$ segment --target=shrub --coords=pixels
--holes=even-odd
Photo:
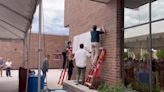
[[[135,90],[139,91],[140,92],[149,92],[149,85],[145,85],[140,82],[139,80],[135,80],[132,84],[132,88]],[[152,85],[152,92],[160,92],[160,87],[156,85]]]
[[[141,54],[140,53],[136,53],[138,54],[135,54],[135,58],[138,60],[142,59],[141,58]]]
[[[101,84],[105,82],[101,77],[97,77],[96,80],[93,81],[92,86],[88,87],[91,89],[97,89],[100,85]]]
[[[149,86],[147,85],[142,84],[142,83],[137,80],[134,81],[134,82],[129,85],[127,86],[129,87],[125,87],[123,84],[119,83],[115,85],[111,86],[110,86],[106,83],[105,82],[101,84],[100,85],[97,90],[99,91],[97,92],[149,92]],[[153,85],[152,88],[152,92],[160,92],[160,87],[155,85]],[[136,90],[138,91],[135,91]]]
[[[142,57],[146,60],[149,58],[149,53],[144,53]]]
[[[164,49],[160,50],[158,50],[156,54],[158,59],[164,58]]]
[[[124,52],[123,57],[124,58],[128,58],[128,52]]]
[[[109,86],[108,84],[104,83],[102,83],[98,88],[98,92],[137,92],[131,89],[133,88],[130,88],[130,86],[126,88],[123,84],[119,83],[115,85]]]

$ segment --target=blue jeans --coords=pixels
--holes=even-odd
[[[6,68],[6,74],[7,78],[9,76],[11,76],[11,68]]]

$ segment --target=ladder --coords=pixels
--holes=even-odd
[[[103,48],[101,51],[99,58],[97,63],[96,68],[92,68],[92,65],[88,73],[87,77],[85,81],[85,85],[91,87],[94,80],[96,80],[96,78],[97,78],[99,73],[100,67],[104,59],[105,54],[106,50],[106,49]]]
[[[68,69],[66,68],[62,70],[58,83],[58,84],[63,85],[63,82],[67,75],[67,73]]]

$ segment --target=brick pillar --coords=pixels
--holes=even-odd
[[[65,25],[69,25],[71,31],[70,33],[70,37],[68,37],[72,40],[74,36],[85,32],[90,31],[91,27],[95,24],[99,26],[105,25],[107,31],[102,37],[102,46],[106,48],[107,50],[106,56],[105,57],[105,61],[104,61],[100,72],[100,76],[110,84],[113,84],[119,81],[121,77],[121,64],[122,58],[121,58],[123,50],[123,46],[124,34],[122,29],[123,29],[123,4],[122,5],[123,0],[112,0],[107,4],[95,2],[88,0],[66,0],[65,3]]]

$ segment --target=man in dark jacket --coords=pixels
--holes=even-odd
[[[99,54],[99,48],[100,34],[101,34],[105,33],[105,29],[103,25],[102,28],[98,29],[97,26],[98,25],[93,25],[92,29],[90,33],[91,33],[91,49],[92,47],[91,55],[92,53],[91,57],[93,66],[96,67],[97,61]]]
[[[46,56],[43,60],[42,68],[43,76],[46,76],[46,74],[48,71],[49,65],[48,60],[50,59],[50,55],[46,55]]]

